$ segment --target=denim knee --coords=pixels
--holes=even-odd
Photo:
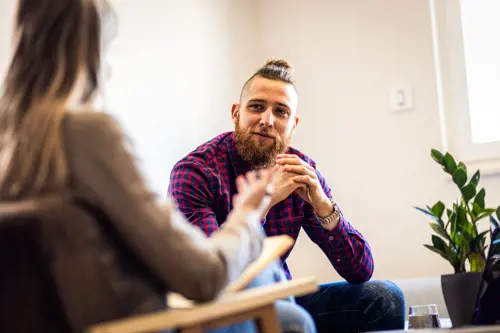
[[[250,283],[246,288],[247,289],[264,286],[287,281],[287,278],[284,271],[281,267],[280,263],[278,260],[270,263],[265,269],[260,272],[256,278],[252,281]],[[290,296],[286,298],[288,301],[295,302],[294,296]]]
[[[275,303],[275,307],[278,315],[281,327],[283,333],[316,333],[316,327],[313,319],[311,315],[302,307],[293,302],[282,300],[280,300]]]
[[[404,309],[405,305],[405,300],[403,292],[398,285],[391,281],[385,281],[375,281],[368,283],[368,288],[373,292],[377,293],[381,295],[389,301],[390,301],[394,308],[399,309]]]
[[[364,284],[363,287],[366,296],[372,298],[373,306],[367,309],[367,313],[370,317],[371,321],[376,321],[382,316],[387,319],[391,318],[396,322],[400,322],[398,323],[404,326],[405,310],[406,305],[403,291],[394,283],[390,281],[371,281]]]

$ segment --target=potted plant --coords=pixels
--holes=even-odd
[[[481,230],[478,225],[481,220],[489,218],[491,223],[498,223],[496,218],[500,219],[500,205],[497,209],[485,207],[485,189],[479,187],[480,175],[479,169],[469,178],[466,166],[461,162],[457,163],[450,153],[443,154],[437,150],[431,149],[431,156],[437,163],[441,165],[444,172],[450,175],[453,182],[458,188],[461,196],[448,207],[441,201],[424,208],[414,207],[431,218],[430,226],[434,232],[431,239],[433,243],[423,245],[428,249],[438,254],[450,263],[454,270],[454,274],[442,275],[441,282],[444,299],[454,327],[470,324],[472,317],[481,275],[485,266],[486,254],[486,240],[490,229]]]

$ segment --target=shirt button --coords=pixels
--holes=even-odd
[[[332,241],[334,239],[333,236],[329,236],[329,240]]]
[[[340,259],[335,260],[338,262],[340,262]]]

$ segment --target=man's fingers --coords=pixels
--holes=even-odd
[[[314,168],[310,165],[295,155],[290,155],[294,157],[285,157],[278,159],[277,159],[276,163],[279,165],[284,165],[282,166],[291,165],[301,165],[310,170],[314,170]]]
[[[281,158],[276,160],[276,163],[280,165],[288,165],[286,164],[293,165],[297,165],[301,164],[301,160],[297,158]]]
[[[292,179],[296,182],[305,184],[309,186],[316,186],[317,182],[317,181],[309,176],[305,175],[300,175],[302,176],[296,176]]]
[[[294,181],[294,183],[297,187],[297,189],[299,189],[306,190],[308,186],[306,183],[298,182]]]
[[[316,178],[316,176],[315,172],[314,172],[302,165],[288,165],[284,167],[287,172],[292,172],[301,175],[307,175],[313,178]]]
[[[270,168],[270,172],[273,174],[275,174],[283,167],[279,165],[274,165],[274,166]]]
[[[278,154],[277,157],[277,159],[288,158],[295,158],[297,157],[298,159],[298,156],[293,154]]]

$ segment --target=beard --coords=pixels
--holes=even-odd
[[[288,149],[290,141],[290,136],[285,137],[281,137],[275,130],[262,127],[254,129],[253,131],[249,128],[245,129],[240,127],[238,117],[235,128],[235,144],[237,151],[242,158],[254,168],[263,168],[275,165],[277,155],[286,153]],[[273,143],[267,146],[261,145],[255,142],[252,138],[252,132],[260,133],[271,137],[274,141]]]

